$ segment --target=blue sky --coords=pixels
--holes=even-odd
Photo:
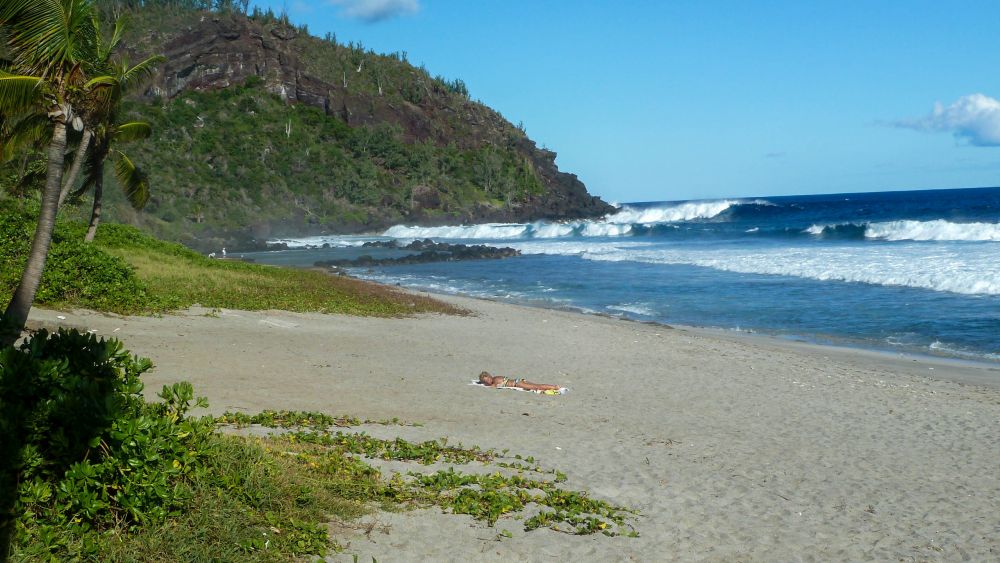
[[[530,137],[558,153],[559,168],[579,175],[590,191],[610,201],[641,201],[1000,185],[1000,51],[997,47],[1000,1],[843,0],[839,1],[703,1],[337,0],[290,0],[286,2],[257,2],[280,12],[285,5],[293,22],[307,24],[314,35],[335,32],[340,42],[357,41],[380,52],[406,51],[412,64],[425,64],[431,73],[464,80],[473,97],[498,110],[513,123],[523,122]]]

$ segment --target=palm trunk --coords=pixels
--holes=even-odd
[[[73,187],[81,169],[88,148],[93,134],[89,128],[84,128],[80,142],[76,150],[73,163],[63,182],[58,204],[60,208]]]
[[[53,233],[61,189],[66,141],[66,125],[62,118],[55,122],[53,134],[49,149],[46,186],[42,198],[41,208],[27,263],[19,284],[4,313],[2,327],[0,327],[0,346],[5,347],[14,344],[23,330],[36,293],[40,283]]]
[[[96,175],[94,189],[94,199],[91,220],[85,238],[85,242],[92,242],[96,234],[96,231],[100,221],[102,206],[103,178],[103,161],[95,171]]]

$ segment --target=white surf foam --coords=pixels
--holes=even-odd
[[[983,359],[996,360],[1000,359],[1000,354],[996,353],[985,353],[971,352],[963,348],[949,345],[937,340],[928,345],[928,349],[934,352],[942,353],[948,355],[973,359]]]
[[[268,239],[267,244],[286,244],[290,249],[295,248],[321,247],[325,244],[331,247],[340,248],[362,246],[365,242],[384,241],[388,240],[388,237],[374,236],[329,235],[322,235],[324,236]]]
[[[655,312],[645,304],[641,303],[621,303],[623,304],[608,305],[605,309],[635,314],[637,315],[651,317],[655,315]]]
[[[916,241],[985,241],[1000,242],[1000,223],[985,223],[981,222],[963,223],[955,223],[944,220],[918,221],[909,220],[874,223],[868,225],[865,231],[865,237],[893,241],[911,240]]]
[[[796,247],[737,249],[689,249],[667,248],[649,245],[613,244],[609,243],[592,245],[581,241],[567,244],[538,243],[517,245],[525,254],[534,253],[578,255],[585,259],[607,261],[632,261],[650,263],[691,265],[741,273],[789,276],[827,281],[855,282],[891,286],[902,286],[973,295],[1000,295],[1000,262],[995,251],[988,246],[956,248],[929,247],[915,243],[901,243],[905,246],[879,247],[862,243],[833,247]]]
[[[391,227],[382,234],[386,237],[397,238],[421,238],[470,239],[506,239],[519,238],[526,234],[529,228],[529,224],[515,224],[490,223],[485,224],[454,226],[422,227],[399,225]]]

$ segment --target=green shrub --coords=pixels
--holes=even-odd
[[[287,464],[255,443],[216,434],[212,417],[191,417],[191,407],[208,407],[204,399],[195,399],[190,383],[182,382],[163,388],[158,404],[143,401],[140,377],[152,364],[127,353],[119,342],[63,329],[54,335],[41,330],[19,347],[0,349],[0,529],[13,535],[14,560],[289,560],[301,555],[321,555],[334,546],[321,523],[332,514],[359,515],[358,505],[312,487],[303,476],[287,476]],[[4,536],[0,534],[0,550],[4,550]]]
[[[75,241],[62,240],[51,248],[36,300],[40,303],[71,302],[76,305],[91,309],[124,313],[140,312],[148,307],[147,287],[135,275],[133,270],[123,259],[109,254],[91,244]]]
[[[144,402],[139,376],[153,365],[148,360],[136,358],[124,351],[119,341],[98,339],[93,335],[64,330],[51,335],[43,329],[17,348],[10,347],[0,351],[0,433],[4,438],[0,460],[0,508],[5,515],[17,515],[17,542],[31,547],[21,555],[41,558],[66,549],[70,537],[88,532],[160,521],[169,515],[178,514],[188,495],[186,484],[192,474],[200,470],[210,452],[213,420],[187,417],[191,405],[208,406],[202,399],[195,401],[190,383],[179,383],[163,389],[161,404],[149,405]]]
[[[120,313],[132,313],[161,308],[156,305],[146,286],[135,274],[133,269],[126,261],[103,250],[97,246],[83,243],[86,226],[79,223],[59,222],[56,227],[40,285],[34,300],[39,304],[67,304],[99,310]],[[5,304],[17,286],[28,256],[37,218],[37,205],[18,201],[0,201],[0,296]],[[107,229],[109,237],[131,238],[141,243],[150,238],[131,228],[129,234],[113,228]],[[180,246],[161,242],[166,247]]]

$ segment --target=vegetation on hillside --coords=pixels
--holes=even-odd
[[[278,96],[268,93],[257,78],[244,85],[213,92],[186,92],[160,106],[136,102],[127,107],[129,117],[149,122],[155,131],[149,141],[130,150],[151,174],[152,193],[143,216],[134,215],[115,192],[110,195],[112,217],[138,223],[159,236],[196,246],[198,238],[249,228],[263,237],[286,225],[286,234],[329,225],[358,228],[371,223],[402,221],[415,206],[414,189],[432,185],[439,203],[427,214],[456,215],[477,202],[499,207],[542,193],[544,188],[529,161],[515,153],[490,146],[463,150],[454,145],[440,146],[430,142],[405,142],[400,128],[387,124],[371,127],[351,127],[311,106],[286,104]]]

